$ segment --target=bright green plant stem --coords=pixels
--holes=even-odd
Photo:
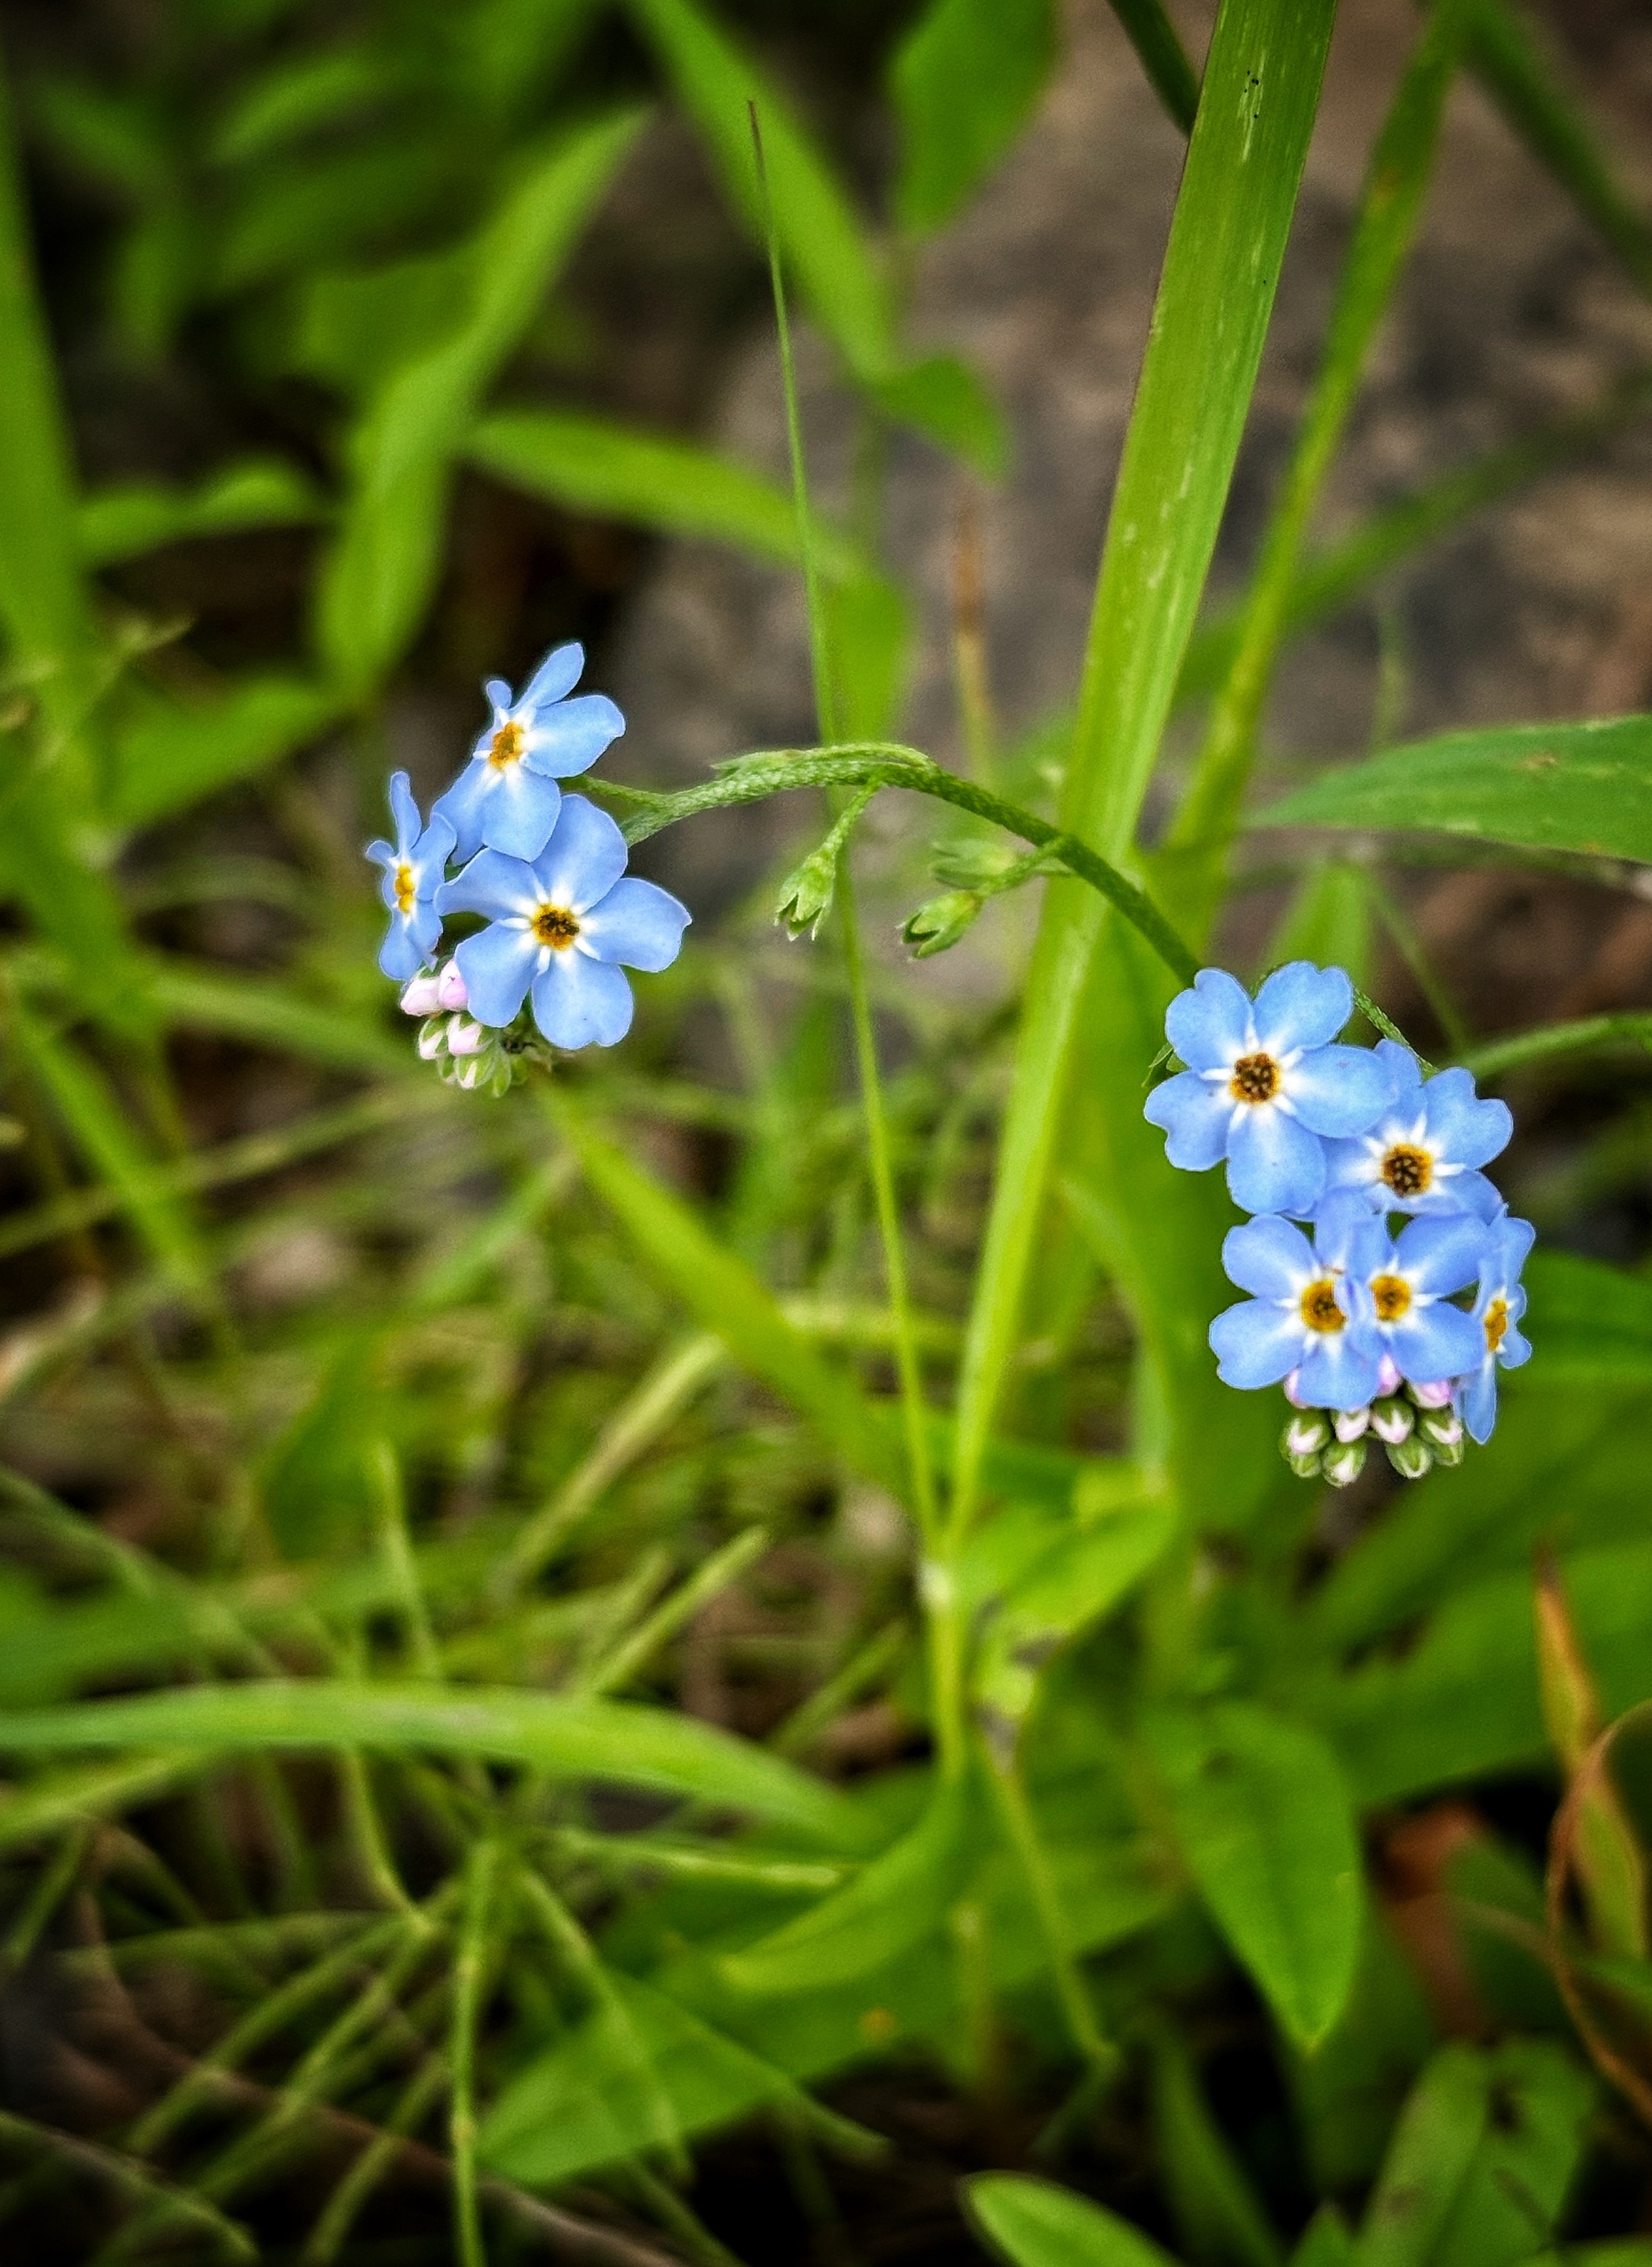
[[[1548,1026],[1486,1043],[1467,1050],[1458,1060],[1479,1079],[1491,1080],[1531,1062],[1604,1045],[1634,1046],[1652,1052],[1652,1014],[1629,1012],[1596,1016]]]
[[[1370,344],[1400,274],[1430,178],[1444,101],[1457,66],[1468,0],[1440,0],[1425,23],[1372,154],[1318,372],[1241,617],[1237,651],[1216,698],[1200,753],[1168,840],[1185,920],[1201,935],[1219,901],[1225,856],[1254,759],[1259,723],[1289,626],[1289,612],[1311,517],[1351,409]]]
[[[1333,13],[1331,0],[1224,0],[1217,20],[1108,527],[1061,812],[1063,830],[1114,867],[1127,857],[1218,529],[1264,340],[1317,102]],[[959,1384],[951,1530],[961,1539],[977,1509],[985,1449],[1016,1342],[1024,1288],[1043,1211],[1080,1011],[1105,914],[1090,893],[1059,878],[1049,884],[1025,996],[1021,1038]]]
[[[1127,33],[1149,78],[1171,121],[1185,135],[1192,132],[1200,95],[1199,78],[1161,0],[1112,0],[1112,11]]]
[[[672,795],[659,795],[603,781],[595,783],[634,807],[622,829],[629,844],[646,840],[663,827],[701,811],[760,800],[776,792],[808,786],[890,786],[930,796],[995,824],[1057,859],[1134,926],[1179,981],[1191,982],[1200,965],[1197,957],[1145,891],[1083,840],[936,764],[921,752],[895,742],[851,742],[830,748],[759,752],[725,767],[711,782]]]

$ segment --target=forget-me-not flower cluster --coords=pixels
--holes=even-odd
[[[531,1044],[528,1019],[541,1038],[562,1050],[615,1044],[629,1030],[634,1007],[625,968],[659,972],[675,960],[689,913],[663,888],[626,873],[627,847],[618,825],[586,796],[563,793],[558,781],[586,772],[625,730],[620,710],[603,694],[571,696],[584,667],[583,648],[570,642],[547,655],[518,699],[503,679],[489,679],[484,689],[493,712],[465,767],[422,823],[405,772],[393,774],[389,790],[396,840],[372,843],[366,855],[383,869],[382,893],[392,920],[378,957],[382,972],[403,982],[402,1008],[422,1019],[419,1051],[463,1086],[504,1089]],[[461,940],[447,962],[436,965],[446,916],[478,913],[487,925]]]
[[[1196,1171],[1224,1164],[1230,1193],[1251,1218],[1228,1233],[1222,1250],[1225,1273],[1249,1296],[1215,1317],[1208,1335],[1223,1381],[1249,1390],[1281,1383],[1296,1410],[1281,1444],[1296,1470],[1346,1486],[1363,1465],[1367,1434],[1382,1440],[1392,1464],[1408,1478],[1462,1459],[1464,1434],[1482,1443],[1495,1426],[1498,1370],[1528,1360],[1520,1273],[1535,1231],[1510,1215],[1483,1169],[1509,1142],[1513,1120],[1502,1102],[1479,1097],[1469,1072],[1454,1067],[1426,1078],[1411,1050],[1389,1038],[1369,1050],[1340,1041],[1355,1004],[1347,972],[1296,961],[1271,973],[1252,999],[1226,971],[1204,969],[1166,1011],[1166,1039],[1185,1067],[1151,1091],[1144,1114],[1164,1132],[1170,1163]]]

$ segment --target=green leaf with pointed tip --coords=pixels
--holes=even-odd
[[[524,492],[573,509],[677,534],[711,538],[790,565],[798,561],[797,520],[791,494],[756,472],[690,444],[590,416],[537,411],[503,411],[483,419],[470,431],[464,453],[482,470]],[[816,522],[815,555],[824,576],[840,582],[865,569],[853,545],[827,524]]]
[[[721,1975],[735,1990],[753,1996],[804,1994],[848,1982],[898,1957],[940,1928],[979,1848],[972,1828],[984,1814],[979,1791],[966,1780],[938,1786],[919,1821],[842,1888],[828,1893],[815,1907],[721,1963]]]
[[[1337,1757],[1314,1730],[1249,1703],[1227,1702],[1200,1711],[1165,1708],[1147,1720],[1148,1745],[1165,1780],[1178,1842],[1208,1907],[1291,2038],[1308,2048],[1325,2036],[1340,2015],[1355,1980],[1363,1911],[1362,1863],[1352,1801]]]
[[[1015,2267],[1175,2267],[1175,2263],[1146,2236],[1098,2205],[1046,2181],[1017,2175],[990,2173],[973,2175],[962,2183],[969,2215],[999,2256]]]
[[[341,705],[336,691],[309,679],[272,675],[250,679],[209,702],[145,707],[116,738],[109,802],[110,818],[117,826],[145,826],[268,767],[308,743],[338,716]]]
[[[151,481],[134,481],[93,493],[82,500],[77,515],[77,540],[82,560],[92,568],[115,564],[174,541],[268,527],[310,524],[326,517],[328,507],[312,483],[280,459],[248,459],[188,490]]]
[[[1456,2044],[1443,2048],[1428,2066],[1404,2109],[1362,2227],[1356,2252],[1358,2267],[1516,2267],[1532,2257],[1560,2211],[1581,2154],[1583,2124],[1592,2105],[1595,2089],[1568,2055],[1550,2043],[1516,2040],[1488,2053]]]
[[[1652,716],[1630,716],[1597,722],[1505,727],[1459,732],[1384,752],[1363,762],[1329,768],[1311,782],[1256,814],[1252,825],[1443,833],[1539,850],[1562,850],[1652,862]]]
[[[865,1846],[870,1823],[847,1798],[762,1750],[692,1718],[632,1703],[564,1698],[511,1688],[429,1687],[275,1679],[188,1688],[47,1710],[0,1713],[0,1751],[23,1753],[115,1748],[230,1752],[353,1747],[378,1751],[474,1755],[571,1779],[594,1779],[642,1787],[770,1817],[837,1847]]]
[[[894,212],[902,227],[915,232],[935,231],[951,218],[1006,155],[1039,99],[1055,59],[1055,23],[1051,0],[933,0],[897,48],[889,72],[890,92],[900,122],[903,153],[893,191]]]
[[[1290,2267],[1355,2267],[1356,2256],[1355,2242],[1335,2205],[1325,2205],[1317,2213],[1291,2256]]]
[[[1002,476],[1009,457],[1009,438],[1002,415],[980,376],[966,364],[951,356],[937,356],[922,361],[873,385],[870,392],[888,416],[910,426],[967,462],[989,481]]]

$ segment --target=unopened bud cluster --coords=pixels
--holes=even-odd
[[[1333,1486],[1346,1487],[1361,1475],[1373,1439],[1381,1443],[1391,1467],[1406,1479],[1421,1478],[1436,1465],[1450,1468],[1463,1460],[1465,1435],[1462,1421],[1439,1388],[1406,1384],[1401,1390],[1352,1410],[1302,1409],[1294,1413],[1281,1436],[1281,1450],[1295,1473],[1304,1478],[1321,1478]]]

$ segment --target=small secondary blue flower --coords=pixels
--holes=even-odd
[[[488,679],[484,688],[493,708],[492,721],[475,741],[468,765],[434,806],[455,828],[455,857],[466,862],[482,846],[520,859],[533,860],[543,850],[556,820],[561,797],[556,781],[586,772],[624,730],[623,715],[612,701],[598,693],[567,699],[584,667],[584,649],[577,642],[554,648],[543,660],[517,701],[503,679]]]
[[[1477,1280],[1486,1252],[1487,1226],[1467,1213],[1413,1219],[1391,1242],[1384,1227],[1362,1284],[1383,1346],[1406,1381],[1421,1387],[1456,1378],[1476,1365],[1483,1350],[1483,1332],[1472,1316],[1449,1302],[1450,1296]],[[1355,1192],[1340,1192],[1326,1203],[1365,1200]]]
[[[1345,972],[1299,960],[1274,972],[1252,1001],[1235,978],[1222,970],[1207,969],[1169,1005],[1165,1036],[1188,1068],[1154,1089],[1144,1107],[1147,1119],[1167,1132],[1166,1154],[1172,1165],[1201,1171],[1226,1158],[1228,1185],[1236,1203],[1252,1214],[1310,1214],[1323,1192],[1326,1168],[1321,1136],[1334,1139],[1362,1134],[1379,1119],[1390,1099],[1389,1066],[1372,1051],[1333,1043],[1353,1011],[1352,985]]]
[[[1497,1409],[1497,1367],[1520,1367],[1531,1357],[1531,1346],[1516,1326],[1525,1312],[1526,1294],[1518,1279],[1536,1236],[1531,1223],[1508,1214],[1506,1207],[1487,1226],[1478,1291],[1471,1318],[1480,1333],[1474,1365],[1460,1379],[1454,1401],[1469,1434],[1479,1444],[1487,1441],[1494,1428]]]
[[[1300,1228],[1279,1216],[1259,1216],[1229,1231],[1222,1247],[1222,1266],[1232,1280],[1255,1295],[1218,1314],[1209,1327],[1209,1341],[1224,1383],[1249,1390],[1271,1385],[1293,1374],[1294,1398],[1303,1405],[1343,1410],[1362,1408],[1377,1390],[1383,1347],[1363,1280],[1386,1244],[1386,1235],[1359,1197],[1347,1193],[1327,1200],[1315,1222],[1312,1244]]]
[[[394,846],[381,839],[370,845],[365,855],[385,869],[380,891],[393,918],[378,957],[379,970],[387,976],[403,982],[415,977],[432,957],[443,926],[432,902],[453,847],[454,833],[452,823],[434,808],[429,825],[422,827],[406,771],[396,771],[389,781],[389,800],[397,833]]]
[[[531,991],[533,1018],[545,1038],[562,1049],[616,1043],[628,1030],[634,1012],[630,988],[619,964],[656,972],[674,961],[690,914],[676,899],[650,882],[624,874],[628,852],[620,829],[611,818],[582,796],[565,796],[549,839],[532,862],[485,848],[439,894],[441,912],[474,911],[488,916],[490,927],[459,943],[454,957],[466,987],[470,1015],[482,1023],[497,1028],[511,1023]]]
[[[1505,1148],[1514,1129],[1511,1113],[1502,1101],[1478,1098],[1471,1073],[1457,1067],[1422,1081],[1416,1059],[1407,1047],[1384,1038],[1375,1050],[1387,1063],[1393,1088],[1391,1106],[1367,1132],[1353,1139],[1333,1141],[1327,1151],[1327,1185],[1361,1187],[1376,1210],[1428,1214],[1472,1213],[1483,1221],[1492,1218],[1501,1200],[1492,1184],[1479,1170]]]

